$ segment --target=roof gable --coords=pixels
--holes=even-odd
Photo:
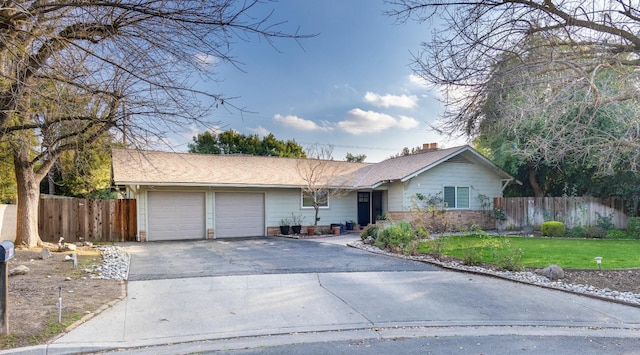
[[[357,187],[375,187],[386,182],[393,181],[407,181],[445,162],[472,163],[484,166],[492,171],[499,177],[506,180],[513,179],[510,175],[498,167],[471,147],[467,145],[444,149],[430,150],[415,154],[391,158],[368,167],[363,168],[358,176],[362,178],[357,183]]]

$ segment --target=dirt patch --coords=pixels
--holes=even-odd
[[[640,269],[629,269],[627,270],[605,270],[601,271],[595,270],[565,270],[565,276],[561,281],[565,283],[590,285],[600,289],[609,288],[607,289],[623,292],[632,292],[640,295]]]
[[[124,296],[124,281],[90,279],[91,274],[97,275],[96,271],[89,274],[86,270],[94,270],[94,265],[101,265],[100,253],[96,248],[83,247],[77,250],[78,268],[73,268],[73,262],[64,259],[71,252],[51,252],[51,258],[41,259],[41,250],[37,249],[31,250],[17,249],[15,258],[9,261],[7,266],[9,270],[19,265],[26,265],[30,271],[25,275],[9,276],[8,283],[9,298],[7,306],[9,318],[9,335],[0,335],[0,349],[12,348],[46,343],[58,334],[63,332],[65,328],[83,317],[89,317],[103,306]],[[58,323],[58,306],[59,294],[62,294],[62,323]]]

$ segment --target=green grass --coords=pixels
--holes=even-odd
[[[481,262],[493,263],[497,262],[493,256],[492,247],[498,247],[501,238],[506,238],[514,249],[522,249],[522,264],[526,267],[545,267],[551,264],[555,264],[568,269],[598,269],[594,258],[598,256],[602,257],[602,269],[617,269],[640,268],[640,240],[611,240],[577,239],[531,238],[517,237],[488,237],[466,236],[453,236],[447,238],[442,254],[462,259],[468,254],[468,249],[473,248],[479,251]],[[418,247],[418,253],[431,253],[429,243],[423,242]]]

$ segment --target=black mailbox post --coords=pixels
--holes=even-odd
[[[9,334],[8,315],[7,309],[8,297],[8,280],[7,261],[11,259],[15,256],[15,250],[13,242],[9,241],[2,241],[0,244],[0,333],[5,334]]]

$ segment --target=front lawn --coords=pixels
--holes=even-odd
[[[479,256],[480,262],[497,263],[493,250],[510,244],[512,250],[521,249],[521,262],[524,267],[545,267],[551,264],[555,264],[568,269],[598,269],[594,258],[598,256],[602,257],[602,269],[613,269],[640,268],[640,240],[608,240],[586,239],[563,239],[520,237],[468,236],[453,236],[444,238],[444,245],[440,245],[441,249],[441,254],[462,259],[471,254]],[[433,253],[434,244],[429,242],[421,242],[416,250],[421,253]]]

